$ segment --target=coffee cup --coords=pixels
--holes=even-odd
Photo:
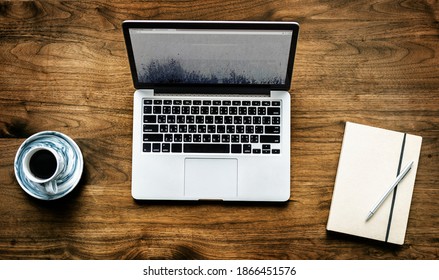
[[[69,137],[62,133],[54,131],[44,131],[35,134],[26,139],[19,148],[17,152],[14,164],[14,168],[17,181],[23,190],[30,195],[41,200],[54,200],[63,197],[72,191],[80,181],[83,169],[83,159],[82,154],[77,144]]]
[[[65,159],[56,151],[53,148],[41,146],[43,147],[34,147],[27,151],[28,152],[24,155],[23,164],[23,170],[28,179],[33,182],[43,185],[47,193],[53,195],[58,193],[57,176],[63,171]]]

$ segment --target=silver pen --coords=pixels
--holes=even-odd
[[[414,162],[412,160],[403,170],[397,177],[394,182],[383,196],[372,209],[373,210],[370,210],[366,220],[367,221],[372,217],[388,196],[394,189],[405,176],[409,171],[411,169]]]

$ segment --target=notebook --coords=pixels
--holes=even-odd
[[[201,21],[124,21],[123,29],[134,86],[132,165],[132,195],[135,199],[158,200],[217,200],[240,201],[287,201],[290,196],[290,90],[299,26],[294,22],[223,22]]]
[[[344,134],[327,226],[327,230],[373,239],[396,244],[402,245],[404,242],[412,196],[420,153],[422,138],[414,135],[353,123],[347,121]],[[395,180],[401,169],[412,161],[414,162],[411,169],[394,190],[368,221],[366,219],[371,209],[389,188]]]

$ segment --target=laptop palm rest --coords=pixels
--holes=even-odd
[[[185,196],[197,199],[224,199],[237,197],[238,191],[238,159],[205,159],[185,158],[185,169],[184,190]]]

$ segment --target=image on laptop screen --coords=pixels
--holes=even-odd
[[[130,34],[137,77],[139,83],[150,84],[216,84],[281,85],[286,83],[288,68],[288,60],[284,59],[290,55],[293,30],[240,30],[202,29],[155,29],[133,28],[129,30]]]

